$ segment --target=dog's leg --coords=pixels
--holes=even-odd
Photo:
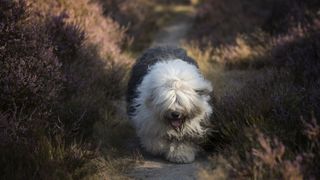
[[[169,161],[179,163],[190,163],[194,161],[196,152],[197,152],[197,148],[194,146],[190,144],[182,143],[171,143],[167,152],[166,153],[166,157]]]
[[[163,139],[155,137],[144,137],[142,138],[141,139],[141,143],[144,148],[149,152],[154,155],[158,155],[163,154],[168,151],[168,146],[167,142]]]

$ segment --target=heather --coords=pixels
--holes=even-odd
[[[139,153],[131,154],[126,148],[127,139],[134,134],[126,119],[123,101],[129,67],[133,61],[130,54],[134,54],[149,46],[157,30],[169,21],[172,16],[178,14],[182,11],[190,11],[185,7],[186,1],[177,2],[182,7],[176,8],[166,1],[107,1],[73,0],[39,0],[1,0],[0,15],[0,90],[0,128],[1,148],[0,153],[1,179],[50,179],[123,178],[122,174],[130,169],[130,164],[139,160]]]
[[[128,73],[133,60],[132,56],[139,55],[143,49],[149,47],[158,31],[166,25],[179,20],[180,16],[194,14],[193,23],[183,45],[191,56],[197,60],[201,70],[212,83],[214,90],[212,95],[214,112],[212,119],[212,133],[204,145],[210,160],[199,174],[199,179],[317,179],[320,175],[320,129],[319,125],[320,113],[320,5],[318,0],[198,0],[187,1],[149,0],[0,0],[0,166],[0,179],[120,179],[138,162],[143,160],[138,151],[133,155],[126,149],[127,141],[134,133],[126,119],[123,101]]]
[[[211,167],[201,172],[199,176],[204,179],[216,178],[255,179],[306,179],[319,177],[319,145],[318,127],[319,111],[319,55],[320,49],[319,42],[319,3],[314,1],[236,1],[204,1],[198,8],[194,28],[190,34],[190,43],[184,44],[190,54],[199,60],[200,66],[213,83],[215,100],[214,104],[215,110],[212,122],[215,127],[211,137],[208,141],[213,152]]]
[[[290,29],[299,26],[304,26],[312,22],[318,15],[318,10],[319,2],[315,0],[310,0],[302,1],[296,0],[292,1],[286,0],[265,0],[261,1],[257,0],[245,1],[235,1],[231,0],[221,1],[208,0],[203,2],[198,5],[196,15],[195,24],[190,33],[190,39],[197,39],[204,43],[222,44],[235,42],[239,35],[244,34],[249,34],[254,33],[258,30],[263,30],[263,31],[273,35],[288,33]]]
[[[106,19],[95,10],[98,6],[91,4],[87,6],[88,1],[79,2],[78,7],[91,8],[93,14],[83,14],[83,16],[72,16],[77,7],[64,11],[58,7],[49,14],[41,2],[34,2],[21,0],[13,1],[2,0],[0,10],[0,70],[0,116],[1,158],[1,179],[78,179],[97,174],[101,167],[108,168],[106,163],[98,163],[98,159],[105,156],[100,150],[112,144],[109,139],[102,148],[93,132],[102,131],[96,127],[96,123],[112,124],[111,120],[117,119],[112,101],[122,96],[127,66],[130,58],[121,51],[121,42],[124,38],[123,30],[112,20]],[[99,18],[103,23],[95,26],[87,23]],[[100,26],[109,26],[110,32],[98,32]],[[78,17],[89,21],[77,22]],[[106,137],[115,135],[103,133]],[[102,178],[110,171],[104,171]],[[54,3],[61,3],[59,0]],[[101,39],[105,43],[100,43]]]
[[[89,0],[83,0],[75,2],[71,0],[62,1],[40,0],[41,1],[30,0],[32,7],[38,11],[37,15],[38,14],[43,17],[49,15],[54,16],[58,16],[60,15],[64,17],[64,21],[69,24],[73,24],[81,27],[84,32],[86,33],[86,37],[85,41],[90,43],[99,48],[98,52],[103,56],[113,56],[113,58],[118,59],[125,61],[125,57],[121,57],[121,46],[126,43],[125,27],[121,25],[114,21],[111,17],[103,15],[103,10],[99,3],[94,3]]]

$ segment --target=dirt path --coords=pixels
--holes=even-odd
[[[140,165],[136,166],[133,171],[128,174],[128,177],[134,179],[167,180],[192,180],[197,179],[197,173],[201,168],[207,161],[206,159],[199,159],[199,158],[194,162],[190,164],[174,164],[166,162],[163,160],[159,158],[157,159],[152,157],[148,157],[147,159],[143,161]]]
[[[127,177],[134,179],[171,180],[190,180],[197,179],[197,175],[198,171],[201,167],[206,165],[208,162],[207,156],[203,155],[197,158],[195,162],[188,164],[176,164],[165,161],[162,157],[154,157],[143,152],[139,147],[139,143],[137,139],[132,139],[128,144],[128,148],[134,151],[137,151],[142,154],[143,160],[138,164],[129,172],[128,171]],[[191,13],[184,13],[178,15],[166,26],[157,33],[151,46],[151,47],[163,45],[175,46],[179,46],[184,39],[189,29],[192,27],[193,17]]]
[[[146,180],[150,179],[151,180],[193,180],[197,179],[198,172],[201,168],[206,166],[209,163],[208,158],[205,154],[201,154],[197,157],[195,162],[188,164],[179,164],[171,163],[167,161],[162,157],[156,157],[149,154],[143,151],[139,146],[139,142],[137,138],[131,140],[128,144],[128,148],[141,154],[142,160],[138,163],[136,165],[131,171],[127,173],[127,177],[131,179]]]
[[[193,21],[193,14],[189,13],[183,13],[178,15],[169,23],[169,24],[161,29],[155,36],[154,40],[151,45],[151,47],[166,45],[171,46],[179,46],[180,44],[184,39],[192,25]]]

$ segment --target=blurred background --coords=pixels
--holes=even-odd
[[[205,144],[209,147],[210,161],[197,175],[199,179],[219,178],[224,179],[317,179],[320,175],[320,78],[320,1],[314,0],[76,0],[0,0],[0,179],[128,179],[126,173],[138,163],[144,162],[141,153],[128,150],[128,139],[134,136],[134,131],[126,119],[124,98],[126,90],[126,84],[130,69],[136,58],[147,48],[158,45],[169,44],[183,47],[199,64],[201,70],[213,84],[214,114],[212,118],[214,132]]]

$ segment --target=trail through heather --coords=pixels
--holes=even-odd
[[[188,164],[179,164],[171,163],[167,161],[162,157],[155,157],[143,151],[139,146],[139,140],[136,138],[129,140],[127,146],[129,150],[138,152],[143,157],[139,164],[138,162],[135,166],[131,171],[127,173],[127,177],[131,179],[150,179],[155,180],[159,179],[164,180],[190,180],[197,179],[197,175],[199,170],[204,166],[209,163],[207,155],[201,155],[197,158],[195,162]],[[192,26],[193,20],[193,16],[192,12],[178,14],[176,17],[173,17],[172,21],[168,23],[168,25],[163,27],[155,36],[153,42],[151,43],[151,47],[167,45],[170,46],[180,46],[184,40],[189,30]]]
[[[179,14],[175,17],[174,17],[172,21],[168,23],[168,25],[159,30],[159,31],[155,36],[153,41],[151,45],[151,47],[168,45],[169,46],[180,46],[187,34],[189,29],[191,28],[193,21],[193,15],[190,11],[189,13],[183,13]]]

